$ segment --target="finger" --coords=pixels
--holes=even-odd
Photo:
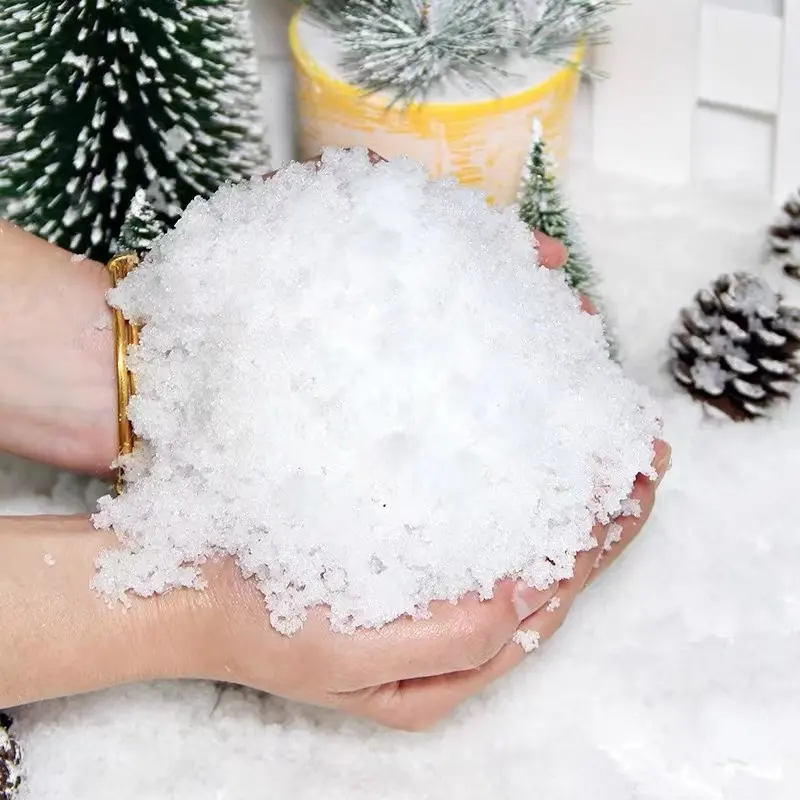
[[[584,312],[593,315],[597,314],[597,308],[595,304],[588,296],[584,295],[580,295],[581,307]]]
[[[269,172],[263,175],[262,177],[265,181],[271,179],[277,175],[282,169],[277,169]],[[315,165],[318,167],[322,160],[322,156],[320,154],[314,158],[308,160],[302,163],[310,163]]]
[[[422,619],[402,618],[378,630],[360,630],[351,636],[327,634],[334,638],[326,643],[326,652],[332,653],[333,670],[331,688],[337,692],[346,693],[364,689],[364,663],[369,664],[370,685],[388,684],[397,681],[445,674],[472,669],[492,659],[513,636],[520,622],[547,604],[558,590],[557,584],[541,591],[507,579],[496,586],[493,598],[483,601],[474,593],[466,596],[457,603],[435,602],[430,605],[430,617]],[[308,628],[309,635],[322,636],[328,621],[315,617],[298,636],[302,636]]]
[[[563,267],[567,260],[568,256],[568,252],[565,246],[560,242],[535,230],[534,237],[538,253],[540,265],[552,269],[558,269]]]
[[[379,721],[394,727],[415,730],[426,730],[438,723],[470,698],[482,692],[495,682],[507,675],[524,661],[527,654],[520,645],[512,641],[505,644],[495,657],[481,667],[468,671],[404,682],[385,688],[383,697],[377,695],[372,698],[372,712]],[[525,624],[526,628],[536,633],[538,642],[542,643],[552,637],[562,625],[571,609],[573,600],[565,600],[559,603],[554,601],[552,608],[546,606],[534,614]],[[569,598],[578,594],[574,588],[569,591]]]
[[[374,164],[385,162],[388,160],[386,159],[371,149],[368,149],[368,156],[371,163]]]
[[[671,447],[663,441],[656,441],[655,446],[656,455],[653,462],[658,476],[655,481],[640,475],[635,482],[632,498],[638,502],[642,512],[638,516],[621,517],[612,524],[614,541],[608,543],[587,583],[590,584],[615,562],[644,527],[649,518],[655,503],[656,493],[671,464]]]
[[[370,163],[374,165],[380,163],[385,162],[388,160],[368,147],[367,152]],[[312,163],[319,166],[322,160],[322,155],[321,154],[302,163]],[[268,180],[274,177],[281,170],[272,170],[262,176],[264,180]],[[343,149],[350,150],[354,148],[345,148]]]
[[[651,480],[643,476],[638,476],[631,497],[641,505],[641,513],[635,516],[630,515],[616,519],[611,525],[611,536],[607,542],[606,549],[599,554],[595,567],[587,581],[587,587],[613,563],[618,559],[643,529],[651,513],[655,496],[655,485]]]
[[[479,667],[448,674],[396,682],[373,690],[367,699],[365,710],[370,717],[384,724],[406,730],[426,730],[448,715],[470,697],[482,691],[492,683],[512,670],[523,661],[526,651],[512,639],[518,631],[530,635],[536,646],[552,637],[563,623],[591,573],[607,535],[607,526],[597,526],[593,534],[599,545],[590,551],[582,552],[577,556],[573,577],[561,583],[548,602],[524,621],[491,659]]]

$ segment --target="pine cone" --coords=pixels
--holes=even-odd
[[[800,372],[797,356],[800,349],[800,309],[783,306],[781,297],[759,278],[750,274],[739,273],[719,277],[710,288],[699,291],[692,305],[682,311],[680,328],[669,340],[674,355],[671,365],[673,375],[695,398],[737,420],[751,419],[765,415],[776,400],[787,397]]]
[[[773,256],[781,262],[784,272],[791,277],[800,280],[800,189],[783,205],[781,217],[770,229],[770,244]]]
[[[0,713],[0,800],[11,800],[16,796],[21,780],[20,764],[21,760],[21,751],[16,741],[10,734],[11,720],[7,715]]]

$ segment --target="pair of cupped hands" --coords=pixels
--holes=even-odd
[[[560,629],[581,592],[617,559],[642,530],[653,509],[658,487],[671,464],[671,449],[664,441],[655,441],[653,465],[658,477],[654,480],[640,474],[634,482],[631,499],[637,501],[642,513],[617,519],[610,539],[611,525],[597,525],[593,531],[596,547],[577,555],[573,576],[542,591],[513,580],[500,581],[488,602],[469,594],[457,603],[433,602],[428,619],[401,618],[379,630],[360,630],[350,637],[331,633],[324,609],[313,610],[301,631],[287,639],[265,628],[263,596],[251,582],[242,581],[231,564],[219,565],[212,586],[225,586],[221,606],[227,610],[221,650],[228,654],[229,679],[301,701],[334,708],[404,730],[429,730],[463,703],[517,667],[527,654],[514,640],[517,631],[532,634],[541,646]],[[541,234],[534,237],[540,263],[547,268],[560,269],[568,257],[563,245]],[[581,298],[585,313],[596,313],[589,299]]]
[[[270,627],[264,599],[254,582],[244,579],[231,559],[212,560],[203,568],[208,584],[204,591],[181,590],[151,599],[135,599],[132,614],[145,614],[154,637],[142,637],[141,647],[155,649],[159,667],[139,670],[139,678],[200,678],[244,685],[302,702],[329,707],[392,727],[409,730],[424,730],[438,723],[458,706],[521,664],[526,652],[514,640],[518,630],[545,644],[560,628],[583,589],[613,563],[640,532],[652,511],[658,486],[670,464],[670,446],[658,440],[655,445],[654,464],[657,480],[638,475],[630,495],[642,509],[638,516],[618,519],[610,541],[610,525],[598,525],[593,532],[596,547],[577,556],[573,576],[542,591],[512,580],[501,581],[488,601],[469,594],[457,603],[434,602],[426,619],[402,618],[378,630],[360,630],[349,636],[331,632],[324,607],[312,610],[303,628],[292,637],[284,637]],[[46,298],[74,323],[92,327],[95,332],[74,350],[74,359],[55,359],[47,381],[55,395],[71,397],[75,408],[91,409],[74,428],[73,438],[47,439],[49,450],[21,441],[8,448],[27,456],[90,472],[103,472],[117,446],[113,354],[108,329],[97,325],[97,313],[109,314],[103,298],[109,281],[97,264],[80,262],[73,269],[88,277],[84,282],[63,278],[62,296]],[[538,234],[531,243],[538,251],[541,266],[559,270],[568,256],[562,244]],[[110,612],[99,598],[92,613],[98,625],[132,626],[121,606]],[[72,520],[73,534],[97,537],[90,548],[115,546],[108,534],[82,532],[85,522]],[[69,430],[70,403],[53,400],[60,431]],[[584,299],[584,312],[595,313],[590,303]],[[31,404],[42,400],[32,392]],[[80,453],[75,441],[88,450]]]

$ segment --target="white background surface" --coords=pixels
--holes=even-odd
[[[516,671],[431,734],[420,736],[393,733],[269,697],[227,690],[221,698],[210,684],[145,685],[32,706],[15,714],[28,776],[20,800],[698,800],[797,800],[800,794],[797,734],[800,717],[800,586],[800,538],[797,534],[797,476],[800,472],[800,398],[778,410],[773,421],[749,425],[710,420],[665,371],[667,337],[678,312],[698,288],[723,271],[756,268],[769,209],[754,201],[713,201],[694,189],[640,185],[575,171],[573,194],[630,373],[651,388],[664,406],[667,437],[674,447],[674,467],[662,486],[655,512],[642,536],[576,606],[558,636]],[[0,514],[78,512],[85,507],[80,483],[64,478],[51,495],[0,458]],[[769,269],[769,281],[792,291],[791,302],[800,302],[800,288]]]
[[[732,109],[699,107],[689,70],[664,64],[644,70],[665,82],[682,81],[684,96],[673,87],[670,102],[692,126],[689,145],[658,136],[631,161],[635,172],[691,182],[733,186],[750,198],[710,196],[694,188],[664,188],[599,177],[580,167],[573,172],[573,194],[620,339],[627,368],[662,400],[675,462],[646,533],[577,607],[560,635],[516,675],[464,709],[447,725],[426,738],[393,734],[269,698],[228,691],[221,699],[208,684],[149,685],[32,706],[17,716],[28,776],[21,800],[447,800],[577,800],[796,800],[800,795],[797,736],[800,713],[800,594],[798,590],[797,477],[800,472],[800,398],[780,410],[772,422],[752,426],[715,423],[673,385],[664,368],[668,333],[680,309],[702,285],[723,271],[757,269],[769,215],[769,194],[776,150],[776,120]],[[265,84],[264,98],[277,162],[291,156],[291,70],[284,45],[287,0],[254,0]],[[0,460],[0,511],[7,514],[77,512],[86,507],[81,484],[65,478],[51,495],[47,480]],[[576,161],[590,162],[596,152],[597,97],[583,94],[575,149]],[[643,119],[658,112],[662,91],[649,90],[627,106],[618,97],[619,119],[608,113],[609,131],[624,129],[636,108]],[[778,4],[769,0],[727,0],[725,6],[774,13]],[[800,288],[767,269],[768,278],[800,304]],[[690,0],[629,0],[636,6],[690,7]],[[604,91],[625,93],[626,78],[610,79]],[[667,46],[639,49],[666,58]]]

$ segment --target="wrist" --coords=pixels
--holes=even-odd
[[[91,589],[97,555],[117,543],[114,535],[95,530],[86,517],[44,517],[40,518],[4,518],[0,524],[0,549],[4,553],[0,571],[0,686],[0,707],[89,692],[141,681],[195,677],[203,677],[204,653],[210,646],[217,619],[211,598],[200,592],[182,589],[151,598],[130,597],[130,606],[107,602]]]
[[[0,222],[0,401],[0,449],[60,467],[105,476],[118,451],[116,393],[111,315],[104,298],[111,280],[102,266],[89,260],[73,261],[70,254],[27,234],[6,222]]]

